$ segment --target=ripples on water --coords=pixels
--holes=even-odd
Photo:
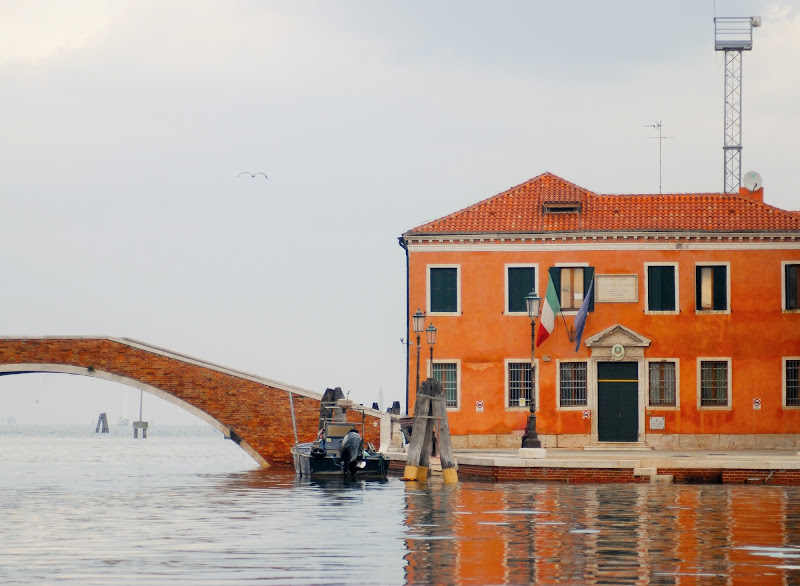
[[[345,583],[388,584],[417,583],[658,583],[663,584],[800,583],[800,489],[793,487],[682,485],[580,485],[464,482],[448,487],[434,480],[426,486],[391,478],[386,481],[299,481],[291,474],[260,470],[239,448],[206,427],[154,428],[146,440],[133,440],[131,428],[112,428],[112,434],[95,434],[85,428],[0,426],[0,584],[98,584]]]

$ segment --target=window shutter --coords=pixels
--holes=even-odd
[[[675,269],[671,266],[650,266],[648,269],[648,309],[651,311],[675,311]]]
[[[583,292],[585,300],[589,288],[593,280],[594,272],[594,267],[584,267],[584,290]],[[593,287],[591,297],[589,300],[588,311],[593,313],[594,309],[594,289]]]
[[[662,297],[662,276],[661,267],[651,266],[648,269],[648,310],[655,311],[661,310],[663,306]]]
[[[696,266],[696,309],[701,311],[702,307],[702,266]]]
[[[787,310],[791,310],[800,309],[800,265],[785,265],[785,301]]]
[[[560,267],[550,267],[549,270],[550,280],[552,283],[557,295],[559,296],[559,300],[560,302],[561,274]],[[544,299],[546,296],[546,288],[545,293],[540,296]]]
[[[432,312],[457,312],[457,268],[431,268],[430,271],[430,308]]]
[[[723,266],[715,266],[713,272],[713,306],[715,310],[727,310],[727,267]]]
[[[669,311],[673,311],[677,309],[675,306],[675,269],[670,266],[668,267],[662,267],[662,297],[661,304],[662,310]]]
[[[527,312],[526,297],[535,286],[535,269],[532,267],[510,267],[508,270],[508,299],[507,303],[508,311],[513,312]]]

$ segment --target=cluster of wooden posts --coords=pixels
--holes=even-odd
[[[96,433],[100,433],[102,430],[102,433],[109,433],[109,427],[106,413],[102,412],[99,416],[96,429]]]
[[[456,483],[458,479],[451,441],[443,387],[441,383],[429,378],[421,384],[416,396],[413,428],[403,480],[423,482],[427,480],[434,439],[434,433],[437,440],[443,478],[445,483]]]

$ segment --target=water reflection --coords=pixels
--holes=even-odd
[[[0,584],[160,584],[173,581],[195,584],[330,584],[440,584],[629,583],[690,584],[765,583],[800,584],[800,487],[692,485],[584,485],[466,482],[447,486],[434,479],[426,485],[399,480],[297,479],[291,471],[258,470],[237,446],[215,435],[153,433],[145,443],[122,435],[63,431],[57,436],[26,430],[5,432],[0,425],[0,527],[5,527],[0,552]]]
[[[492,583],[496,584],[589,583],[800,583],[800,491],[797,487],[620,485],[486,484],[437,485],[432,482],[427,486],[409,483],[406,488],[406,576],[408,583]]]

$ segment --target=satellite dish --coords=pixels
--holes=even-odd
[[[753,171],[749,171],[744,175],[743,182],[745,187],[751,192],[753,192],[763,187],[763,183],[761,175],[757,172]]]

